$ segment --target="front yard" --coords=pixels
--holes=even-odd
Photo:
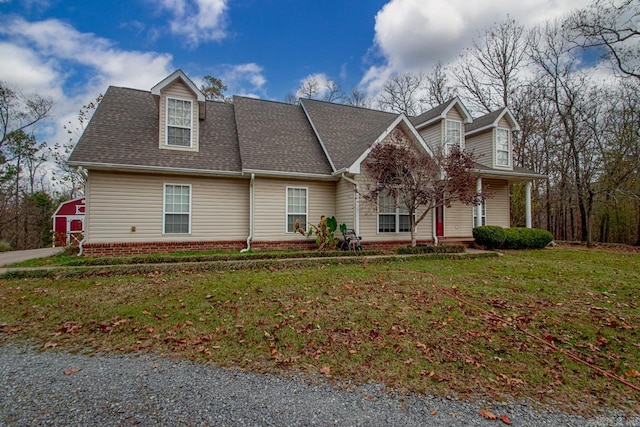
[[[17,279],[0,281],[0,342],[27,340],[48,351],[107,352],[153,351],[159,354],[259,372],[302,373],[338,381],[344,385],[378,381],[402,390],[494,399],[527,398],[566,409],[594,412],[608,405],[637,413],[640,407],[640,254],[595,250],[558,248],[535,251],[507,252],[504,257],[461,260],[404,260],[344,265],[327,264],[291,269],[272,268],[225,271],[166,273],[158,272],[110,277]],[[565,355],[550,346],[566,350],[591,366]],[[594,366],[617,376],[619,380],[595,370]]]

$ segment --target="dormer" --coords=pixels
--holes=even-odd
[[[477,158],[477,162],[491,168],[505,170],[513,170],[513,132],[521,130],[519,125],[510,111],[505,107],[474,120],[471,124],[466,126],[466,142],[467,148],[473,151]]]
[[[465,148],[465,125],[472,123],[472,118],[465,106],[459,98],[456,97],[410,120],[433,152],[438,152],[443,149],[446,154],[454,146],[459,146],[463,151]]]
[[[176,71],[156,85],[151,89],[151,93],[157,98],[159,115],[159,148],[183,151],[199,151],[199,123],[206,115],[205,96],[181,69]]]

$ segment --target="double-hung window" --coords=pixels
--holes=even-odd
[[[449,155],[454,147],[458,148],[460,150],[462,147],[462,125],[460,121],[452,120],[446,120],[445,145],[445,155]]]
[[[166,107],[167,111],[166,117],[167,123],[167,136],[166,143],[168,146],[183,147],[191,147],[192,119],[192,102],[188,100],[184,100],[172,98],[167,98],[167,103]]]
[[[394,198],[389,196],[386,192],[379,193],[378,202],[378,233],[410,232],[410,218],[408,210],[405,208],[400,206]]]
[[[510,161],[509,136],[509,129],[499,128],[498,127],[496,135],[496,166],[509,166]]]
[[[479,206],[473,206],[473,225],[476,226],[482,226],[486,225],[486,202],[483,200],[481,205]],[[478,221],[478,208],[480,207],[481,215],[480,221]]]
[[[163,228],[164,234],[189,234],[191,221],[191,186],[180,184],[164,184],[164,209]]]
[[[307,209],[308,205],[308,195],[307,188],[297,187],[286,187],[286,194],[287,199],[286,206],[286,220],[287,226],[286,230],[289,234],[295,232],[294,225],[297,219],[299,222],[300,226],[303,230],[307,230],[307,217],[308,213]]]

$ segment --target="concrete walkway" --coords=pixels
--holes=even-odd
[[[64,250],[64,247],[58,247],[56,248],[44,248],[29,250],[16,251],[0,252],[0,266],[8,265],[13,263],[20,262],[32,259],[52,256]]]

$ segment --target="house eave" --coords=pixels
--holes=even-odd
[[[339,177],[335,176],[332,174],[325,174],[303,173],[299,172],[277,171],[266,170],[250,169],[243,169],[243,174],[255,174],[255,176],[259,176],[279,178],[285,178],[287,179],[294,178],[312,180],[316,180],[337,181]]]
[[[478,169],[474,169],[473,171],[483,178],[495,178],[502,179],[506,178],[512,181],[525,181],[541,179],[546,179],[549,177],[547,175],[534,173],[527,173],[510,171]]]
[[[124,172],[137,172],[154,173],[179,174],[209,176],[238,177],[244,176],[241,171],[208,170],[204,169],[180,168],[173,167],[155,166],[133,165],[108,163],[94,162],[88,162],[68,161],[67,164],[74,167],[82,167],[89,170],[104,170]]]

